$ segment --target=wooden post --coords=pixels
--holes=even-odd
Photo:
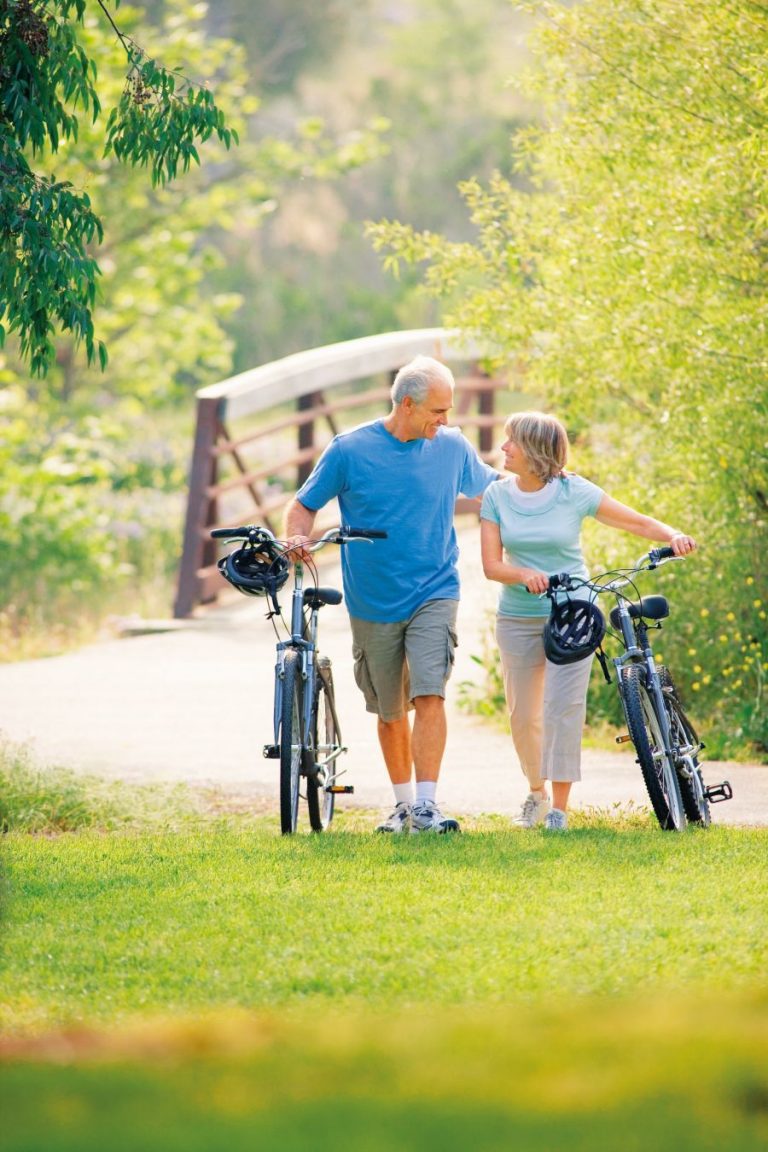
[[[213,522],[215,515],[215,503],[207,494],[207,489],[217,482],[218,461],[214,452],[219,426],[219,400],[214,398],[199,398],[197,406],[197,420],[190,474],[182,553],[176,599],[174,605],[174,616],[179,619],[189,616],[199,598],[197,572],[210,556],[211,563],[215,554],[213,542],[206,542],[203,534],[206,527]]]
[[[314,432],[315,424],[313,420],[298,425],[298,446],[300,453],[303,449],[314,448]],[[314,392],[299,397],[297,401],[297,408],[299,412],[305,412],[314,408],[323,397],[320,393]],[[313,461],[302,461],[297,468],[297,488],[301,487],[311,473],[313,465]]]
[[[493,415],[495,403],[495,391],[491,385],[478,393],[478,411],[480,415]],[[494,429],[490,426],[486,427],[481,426],[479,430],[479,449],[481,454],[491,452],[494,447]],[[480,377],[490,381],[489,374],[477,368],[477,373]]]

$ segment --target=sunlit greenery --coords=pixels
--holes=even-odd
[[[768,748],[765,537],[768,520],[768,400],[766,348],[766,256],[763,238],[768,211],[764,150],[768,97],[764,81],[768,25],[763,7],[741,0],[727,6],[708,0],[692,7],[672,1],[619,0],[611,5],[588,0],[580,4],[542,3],[524,5],[541,17],[533,42],[536,62],[525,88],[545,109],[544,123],[517,133],[512,144],[519,170],[531,183],[524,191],[503,177],[463,185],[478,241],[458,244],[405,223],[379,223],[371,233],[391,269],[423,260],[426,285],[444,301],[445,319],[489,338],[516,368],[521,386],[566,418],[582,469],[614,495],[698,536],[703,548],[699,558],[659,582],[659,590],[674,589],[674,614],[663,651],[681,684],[720,735],[720,748]],[[640,551],[635,541],[597,532],[590,540],[589,558],[596,570],[625,562]]]

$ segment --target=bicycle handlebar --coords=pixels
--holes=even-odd
[[[342,544],[355,539],[372,541],[374,539],[386,539],[388,534],[384,530],[364,529],[343,525],[328,530],[320,537],[310,542],[305,550],[312,552],[318,550],[328,543]],[[268,541],[288,550],[285,542],[280,540],[267,528],[256,525],[246,525],[234,528],[220,528],[211,530],[210,536],[215,539],[238,540],[245,540],[255,544]]]
[[[591,580],[587,580],[567,573],[555,574],[549,577],[549,587],[545,595],[549,595],[558,589],[571,590],[581,587],[589,587],[596,593],[614,591],[630,582],[633,576],[643,571],[651,571],[669,561],[683,559],[676,555],[671,547],[665,545],[651,550],[643,554],[632,568],[605,573]],[[605,584],[596,584],[606,575],[616,577]]]

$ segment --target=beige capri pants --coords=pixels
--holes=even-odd
[[[539,789],[543,781],[572,782],[581,780],[581,743],[586,710],[586,698],[593,657],[567,665],[555,665],[545,658],[542,636],[547,617],[533,618],[496,616],[496,632],[502,663],[505,694],[514,746],[532,792]]]

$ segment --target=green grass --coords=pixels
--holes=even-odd
[[[519,1005],[420,1012],[354,1013],[326,1010],[285,1018],[275,1013],[220,1013],[191,1020],[156,1020],[110,1030],[65,1032],[22,1043],[0,1042],[3,1152],[138,1152],[237,1152],[256,1149],[383,1152],[387,1150],[501,1152],[513,1147],[532,1152],[681,1152],[759,1152],[768,1139],[768,1002],[765,997],[660,997],[650,988],[638,1003],[592,1001],[569,1006],[553,994],[550,1007],[533,1010]]]
[[[646,813],[619,810],[574,814],[574,829],[565,836],[515,831],[496,818],[469,820],[461,837],[382,838],[371,835],[375,816],[355,810],[340,814],[330,835],[280,838],[276,819],[214,818],[200,810],[175,830],[103,831],[35,835],[13,832],[3,837],[3,926],[0,971],[0,1093],[4,1152],[179,1152],[447,1150],[553,1152],[678,1152],[683,1149],[759,1152],[768,1142],[768,1026],[765,831],[719,827],[678,836],[660,833]]]
[[[26,746],[0,739],[0,832],[20,832],[50,834],[86,829],[111,830],[117,829],[179,826],[198,819],[213,798],[184,786],[137,786],[81,774],[65,768],[40,764]]]
[[[765,832],[721,827],[674,837],[646,826],[615,829],[606,818],[558,838],[542,832],[485,831],[453,838],[385,838],[339,829],[323,837],[280,838],[271,827],[207,824],[191,832],[124,835],[78,834],[51,839],[8,835],[4,853],[6,892],[0,1025],[8,1030],[49,1028],[63,1023],[122,1020],[137,1012],[185,1013],[225,1006],[319,1011],[331,1007],[547,1003],[554,991],[563,996],[631,996],[652,987],[666,993],[689,987],[720,993],[763,981],[768,957]]]

